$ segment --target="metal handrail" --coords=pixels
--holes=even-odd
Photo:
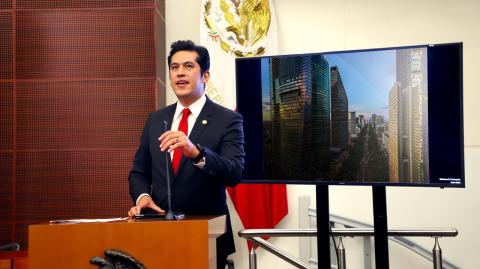
[[[398,244],[406,248],[422,257],[431,262],[434,262],[434,258],[430,249],[425,248],[410,240],[402,237],[396,236],[389,237],[389,240]],[[330,214],[330,221],[334,223],[340,224],[346,227],[364,227],[369,228],[373,227],[372,225],[343,217],[334,214]],[[444,258],[442,264],[444,269],[458,269],[460,268]],[[316,218],[316,211],[313,209],[308,209],[308,215]]]
[[[244,238],[269,236],[270,237],[313,237],[317,235],[317,228],[309,228],[307,229],[248,229],[239,231],[239,236]],[[388,236],[398,236],[421,237],[454,237],[458,235],[457,229],[453,228],[448,228],[446,229],[420,229],[416,230],[404,229],[392,229],[388,230]],[[351,237],[363,237],[374,236],[374,228],[332,228],[332,236]]]
[[[297,258],[292,256],[276,247],[272,244],[261,238],[262,236],[277,237],[312,237],[316,236],[318,232],[316,228],[310,228],[306,229],[249,229],[238,231],[239,236],[250,241],[255,245],[259,246],[298,268],[307,269],[312,269],[314,268],[306,264]],[[457,229],[453,228],[448,228],[446,229],[419,229],[415,230],[411,229],[392,229],[388,230],[387,235],[391,237],[407,236],[412,237],[434,237],[436,246],[438,245],[437,237],[454,237],[458,235]],[[374,228],[363,227],[365,228],[332,228],[331,235],[339,237],[369,237],[374,235]],[[256,269],[256,264],[250,264],[250,269]],[[249,256],[255,255],[253,249]],[[449,268],[457,268],[449,264],[448,264]],[[436,262],[432,257],[431,261]],[[251,260],[255,260],[252,256]]]
[[[307,269],[314,269],[314,268],[306,264],[299,259],[283,251],[267,241],[260,237],[244,237],[255,245],[259,246],[280,258],[298,268]],[[250,253],[250,269],[256,269],[256,263],[251,263],[252,259],[256,261],[255,254],[253,247]],[[242,238],[243,237],[240,233],[243,231],[240,231],[239,234]],[[243,230],[246,231],[248,230]]]

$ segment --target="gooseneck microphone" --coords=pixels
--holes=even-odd
[[[170,157],[170,154],[168,150],[165,151],[166,156],[165,160],[166,170],[167,188],[167,192],[168,206],[167,213],[165,217],[166,220],[174,220],[175,218],[173,211],[172,213],[171,204],[171,191],[170,182],[169,163],[168,161]],[[164,132],[167,132],[168,130],[168,122],[166,121],[164,121]]]

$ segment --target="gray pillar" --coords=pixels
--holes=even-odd
[[[435,237],[435,244],[433,250],[433,261],[434,269],[443,269],[442,260],[442,251],[439,245],[438,241],[438,237]]]
[[[342,237],[339,237],[339,241],[337,249],[338,257],[338,269],[346,269],[346,264],[345,249],[343,243]]]
[[[252,247],[249,253],[249,269],[256,269],[257,267],[256,257],[255,248],[253,244],[252,243]]]

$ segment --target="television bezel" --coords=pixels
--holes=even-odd
[[[305,185],[321,185],[344,186],[372,186],[405,187],[424,187],[447,188],[465,188],[465,164],[464,132],[463,83],[463,42],[453,42],[451,43],[428,44],[420,45],[401,46],[389,47],[383,47],[363,49],[347,50],[336,51],[316,52],[301,53],[293,54],[282,54],[262,56],[239,58],[235,59],[235,68],[237,110],[238,110],[239,90],[238,92],[239,84],[237,70],[238,63],[242,61],[250,61],[254,59],[258,59],[278,57],[292,57],[299,56],[322,55],[346,53],[366,52],[386,50],[408,49],[436,47],[454,45],[459,46],[459,68],[458,95],[460,119],[459,126],[459,135],[461,151],[460,161],[461,171],[461,182],[457,184],[430,183],[392,182],[357,182],[320,180],[316,179],[308,180],[303,179],[299,180],[254,179],[250,179],[242,177],[239,183],[246,184],[282,184]],[[430,102],[429,104],[429,115],[430,113]],[[237,111],[241,114],[243,111]],[[429,132],[429,141],[430,139],[430,130]]]

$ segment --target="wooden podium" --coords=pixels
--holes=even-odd
[[[102,223],[62,224],[41,224],[29,226],[29,269],[58,268],[82,269],[99,267],[90,264],[90,259],[95,256],[104,256],[104,249],[118,249],[127,252],[143,263],[148,269],[165,268],[216,268],[216,238],[225,233],[226,219],[224,215],[209,217],[189,217],[183,220],[175,221],[153,220],[134,221],[136,220]]]

